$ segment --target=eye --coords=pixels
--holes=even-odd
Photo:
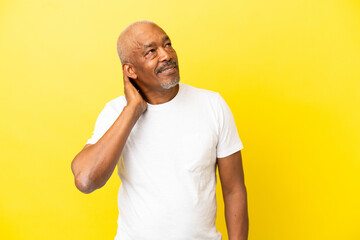
[[[156,50],[154,49],[150,49],[150,50],[146,52],[145,56],[149,54],[154,52]]]
[[[171,47],[171,45],[172,47],[171,42],[168,43],[167,42],[165,46],[167,47]]]

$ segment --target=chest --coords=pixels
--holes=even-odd
[[[183,168],[192,171],[200,171],[206,168],[212,168],[216,160],[216,147],[218,139],[218,130],[217,123],[211,113],[205,109],[187,107],[164,112],[148,111],[143,114],[134,127],[128,139],[123,152],[130,158],[135,157],[134,161],[142,161],[144,165],[151,164],[151,167],[157,166],[163,168],[167,166],[170,167]]]

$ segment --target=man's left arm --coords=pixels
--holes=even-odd
[[[248,240],[248,229],[249,221],[248,217],[247,200],[247,193],[244,181],[244,176],[242,164],[241,150],[235,153],[223,158],[217,158],[218,167],[219,173],[222,189],[225,208],[225,217],[229,239],[230,240]]]

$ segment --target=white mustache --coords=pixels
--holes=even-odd
[[[169,66],[172,66],[177,67],[177,62],[169,62],[167,63],[162,66],[157,70],[156,69],[156,73],[158,73],[162,71],[164,69]]]

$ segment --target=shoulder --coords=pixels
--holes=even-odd
[[[205,89],[199,88],[185,84],[182,84],[183,89],[184,88],[187,95],[198,99],[200,100],[204,100],[208,101],[215,102],[219,101],[219,98],[221,98],[220,94],[217,92]]]
[[[195,106],[200,107],[204,109],[209,110],[214,113],[214,115],[221,118],[223,116],[228,116],[232,114],[229,106],[223,97],[217,92],[205,89],[197,88],[192,86],[186,85],[185,86],[185,87],[188,93],[189,93],[188,96],[194,96],[188,98],[192,100],[191,101]]]

